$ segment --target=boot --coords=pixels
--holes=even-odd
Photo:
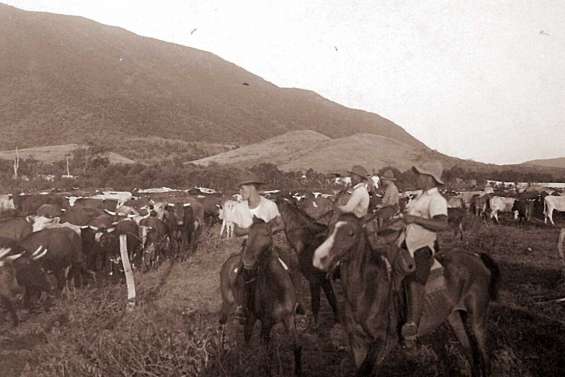
[[[415,281],[409,281],[407,289],[407,316],[406,323],[402,326],[401,334],[405,342],[405,344],[409,349],[414,347],[418,332],[418,328],[424,305],[425,286]]]
[[[249,310],[253,310],[254,302],[255,291],[256,281],[256,271],[247,269],[241,266],[239,272],[243,280],[244,284],[242,291],[242,296],[240,301],[240,305],[237,306],[234,312],[234,316],[239,319],[240,323],[245,323],[247,319]]]

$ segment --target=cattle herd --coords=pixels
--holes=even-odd
[[[31,194],[9,194],[0,196],[0,299],[17,325],[18,318],[13,303],[16,294],[23,293],[24,306],[30,308],[38,302],[43,292],[49,293],[53,289],[60,292],[66,287],[78,287],[100,279],[120,280],[123,276],[120,254],[119,235],[126,235],[128,253],[134,269],[141,271],[154,269],[167,259],[183,260],[196,251],[199,240],[206,228],[221,220],[220,237],[226,231],[227,238],[232,236],[234,224],[239,224],[241,215],[238,195],[225,195],[210,189],[195,188],[190,190],[141,190],[133,192],[115,192],[111,191],[83,194],[54,192]],[[513,218],[521,223],[533,221],[537,218],[553,224],[553,211],[565,211],[565,196],[545,193],[525,193],[512,196],[503,196],[485,191],[443,192],[448,199],[449,221],[457,235],[463,238],[463,220],[471,216],[499,222],[501,213],[510,213]],[[289,195],[308,215],[322,223],[327,223],[334,205],[335,192],[302,192]],[[419,193],[407,191],[401,194],[401,208]],[[282,193],[278,190],[262,192],[266,196],[274,199]],[[54,280],[54,288],[49,280]]]

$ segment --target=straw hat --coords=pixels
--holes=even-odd
[[[254,174],[249,172],[243,175],[238,184],[238,188],[244,185],[253,185],[257,186],[262,185],[265,183]]]
[[[369,174],[368,172],[363,166],[359,165],[356,165],[352,167],[352,168],[349,172],[350,174],[354,174],[363,178],[366,179]]]
[[[383,175],[379,178],[384,179],[391,181],[396,181],[396,179],[392,170],[388,169],[382,174]]]
[[[443,171],[443,164],[439,161],[428,161],[412,167],[416,173],[426,175],[432,176],[438,184],[443,185],[444,181],[441,178]]]

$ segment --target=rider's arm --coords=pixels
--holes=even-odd
[[[442,231],[448,229],[447,204],[446,200],[442,197],[435,197],[430,202],[429,212],[431,218],[429,219],[423,217],[411,215],[408,214],[404,215],[404,220],[406,224],[414,223],[420,225],[425,228],[431,231],[437,232]]]
[[[350,198],[346,204],[344,205],[338,205],[337,208],[343,213],[352,213],[355,207],[360,203],[362,199],[362,195],[361,190],[354,190]]]

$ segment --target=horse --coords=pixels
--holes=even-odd
[[[266,363],[267,375],[271,374],[270,367],[273,351],[271,341],[271,331],[273,326],[278,323],[282,323],[293,340],[294,360],[294,373],[298,376],[302,374],[301,360],[302,354],[302,348],[298,343],[298,338],[295,317],[297,303],[295,287],[289,275],[288,268],[273,250],[273,246],[270,225],[261,220],[254,217],[253,222],[249,229],[248,239],[245,247],[251,249],[258,258],[256,263],[257,271],[255,294],[244,325],[244,337],[246,344],[250,341],[254,325],[258,319],[261,323],[261,336],[267,349],[269,359]],[[220,273],[222,299],[223,303],[220,318],[220,324],[224,325],[233,311],[235,304],[242,301],[243,279],[237,275],[239,273],[241,254],[233,254],[223,264]]]
[[[331,281],[328,277],[325,272],[314,267],[312,263],[314,252],[319,245],[325,240],[325,236],[327,232],[327,226],[319,223],[309,216],[292,202],[288,198],[280,197],[276,202],[283,222],[285,226],[285,235],[289,243],[297,254],[301,273],[309,284],[311,299],[311,309],[313,314],[314,326],[318,327],[318,322],[320,307],[320,303],[321,289],[323,289],[328,302],[332,309],[336,322],[339,320],[336,296]]]
[[[314,253],[314,265],[323,270],[330,271],[340,263],[342,284],[344,288],[345,304],[344,326],[349,337],[350,345],[358,376],[372,375],[382,363],[389,352],[400,340],[400,327],[402,323],[401,299],[404,291],[399,288],[402,276],[415,269],[412,258],[401,257],[407,253],[397,245],[403,229],[385,229],[378,233],[388,240],[385,246],[376,249],[369,244],[362,221],[349,213],[340,217],[326,240]],[[437,286],[433,293],[427,292],[424,310],[418,331],[418,336],[429,333],[447,320],[462,346],[471,366],[473,376],[487,376],[490,369],[490,359],[487,350],[487,315],[490,302],[495,299],[499,274],[498,267],[488,255],[464,252],[436,253],[436,257],[443,265],[445,286]],[[471,323],[470,330],[465,329],[463,316],[464,311]]]

